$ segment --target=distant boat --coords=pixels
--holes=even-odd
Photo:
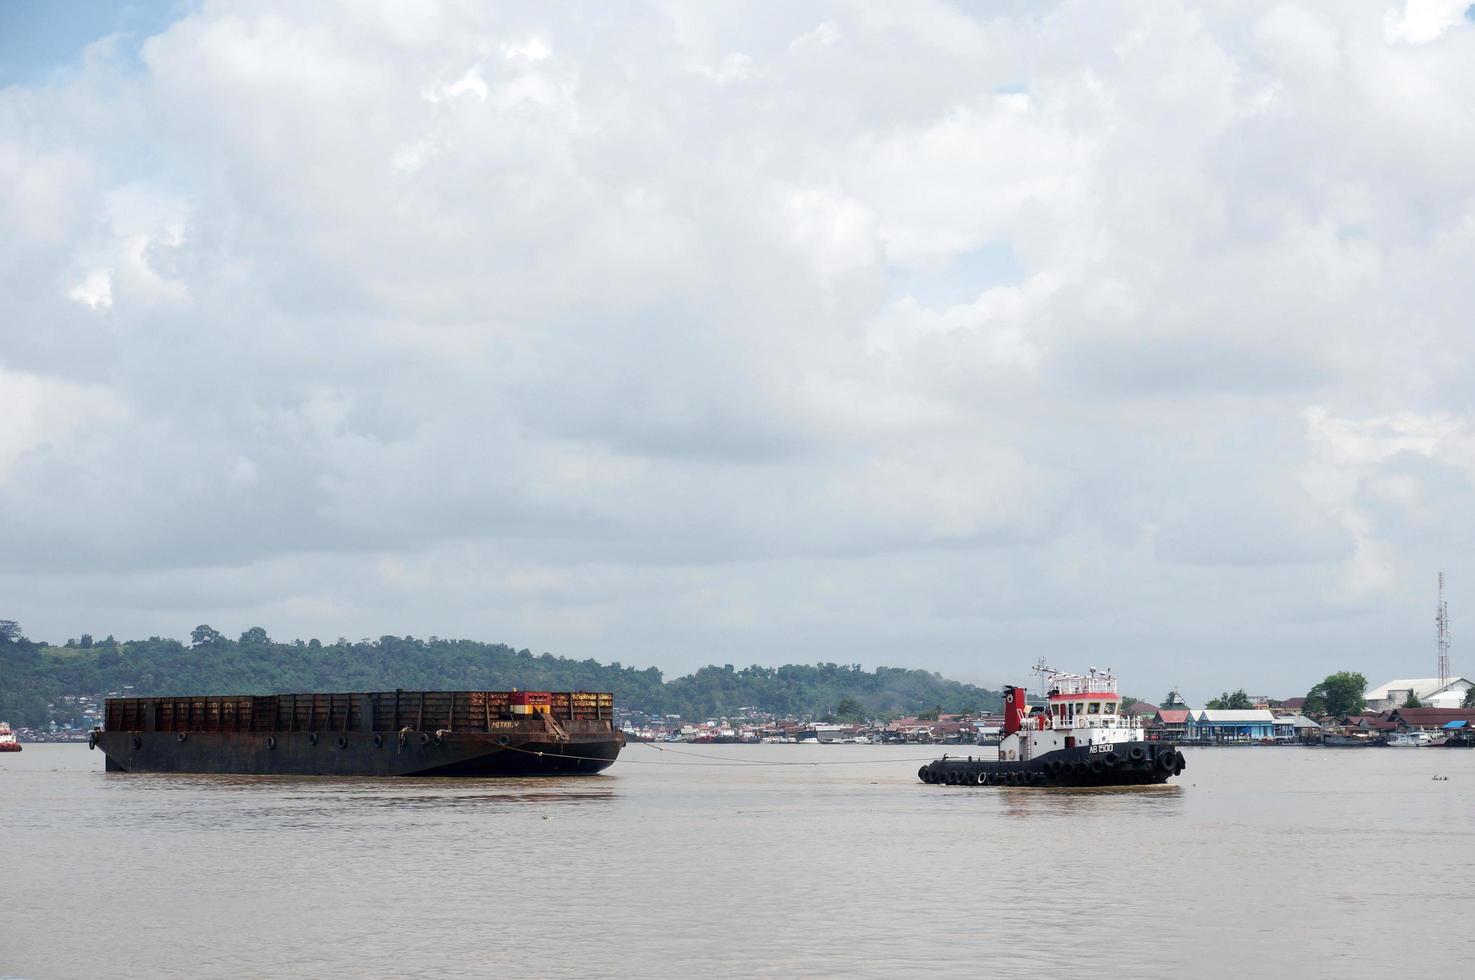
[[[1387,747],[1415,747],[1438,746],[1443,744],[1445,740],[1444,736],[1424,731],[1407,731],[1393,734],[1386,741]]]
[[[1353,748],[1370,747],[1376,744],[1370,737],[1358,735],[1343,735],[1328,733],[1323,735],[1323,746],[1328,747]]]
[[[843,726],[832,724],[815,724],[813,728],[816,740],[823,744],[834,744],[846,741],[846,734]]]
[[[6,722],[0,722],[0,752],[17,752],[22,751],[22,746]]]

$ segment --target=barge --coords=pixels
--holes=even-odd
[[[919,768],[918,777],[926,784],[988,786],[1119,786],[1161,784],[1186,769],[1186,757],[1171,743],[1145,741],[1139,720],[1123,716],[1115,678],[1110,672],[1093,669],[1083,676],[1047,667],[1043,661],[1033,669],[1044,678],[1048,692],[1047,705],[1028,706],[1026,688],[1005,686],[1004,724],[996,758],[941,758]]]
[[[466,692],[397,690],[384,692],[133,698],[110,698],[105,701],[104,725],[89,734],[89,746],[105,753],[107,772],[344,776],[494,776],[589,775],[610,767],[625,743],[625,736],[613,723],[613,695],[590,692],[472,691]]]

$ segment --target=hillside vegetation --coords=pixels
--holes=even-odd
[[[385,636],[376,640],[275,642],[259,626],[232,640],[205,625],[194,629],[189,644],[160,636],[138,641],[94,640],[86,635],[61,647],[30,642],[13,626],[0,632],[0,717],[25,726],[70,720],[57,702],[64,695],[98,695],[130,688],[133,695],[160,695],[412,689],[532,689],[613,691],[619,706],[652,714],[677,714],[687,720],[736,715],[741,709],[805,719],[832,716],[843,699],[859,704],[869,718],[891,717],[936,708],[947,711],[1000,709],[1000,694],[921,670],[882,667],[868,673],[856,665],[821,664],[759,667],[710,666],[666,682],[660,670],[570,659],[469,640]]]

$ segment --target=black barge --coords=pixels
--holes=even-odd
[[[89,745],[104,752],[108,772],[353,776],[515,776],[595,774],[613,764],[626,738],[613,722],[613,696],[608,693],[579,692],[479,691],[462,692],[397,690],[385,692],[135,698],[107,698],[103,726],[89,734]]]

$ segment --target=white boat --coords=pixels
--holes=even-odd
[[[1388,737],[1386,743],[1387,747],[1426,747],[1443,745],[1444,737],[1425,731],[1407,731],[1396,733]]]
[[[835,744],[847,741],[844,726],[832,724],[817,724],[813,726],[816,740],[823,744]]]

